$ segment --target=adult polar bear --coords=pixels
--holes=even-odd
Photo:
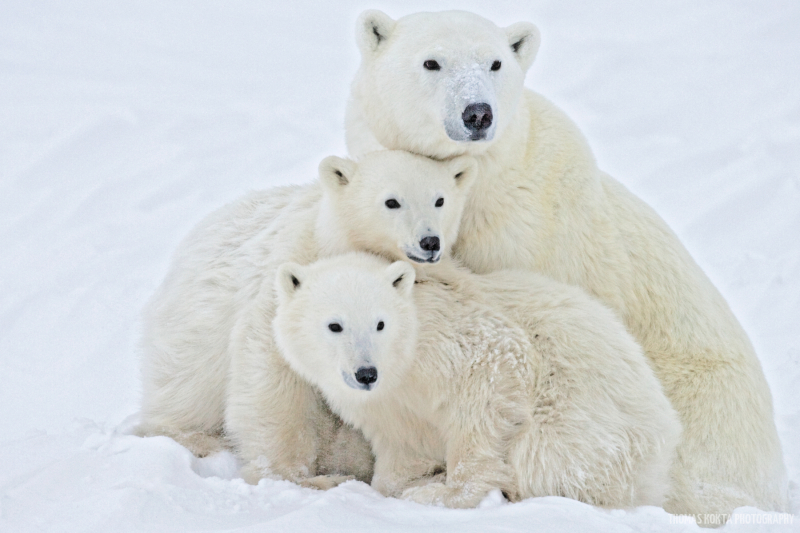
[[[523,87],[524,77],[538,49],[540,38],[535,25],[521,22],[502,29],[482,17],[464,12],[418,13],[395,20],[374,9],[360,15],[356,32],[363,60],[353,83],[347,114],[347,145],[352,157],[383,149],[403,149],[442,160],[469,152],[478,159],[479,177],[466,207],[454,254],[475,272],[486,273],[505,268],[529,269],[586,289],[616,310],[643,347],[685,427],[673,476],[677,487],[664,508],[679,513],[724,513],[745,504],[772,511],[786,508],[786,475],[773,417],[771,395],[753,347],[723,298],[660,217],[611,177],[599,170],[583,135],[563,113],[543,97]]]

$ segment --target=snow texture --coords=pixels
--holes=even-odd
[[[800,510],[800,33],[800,4],[795,0],[729,0],[641,2],[511,1],[310,2],[3,0],[0,13],[0,428],[0,531],[396,531],[694,531],[695,524],[679,523],[659,508],[606,511],[561,498],[541,498],[508,505],[495,493],[476,510],[453,511],[384,498],[363,483],[350,482],[325,493],[269,479],[251,487],[236,477],[236,460],[226,453],[199,460],[167,438],[142,439],[128,435],[139,400],[137,339],[140,309],[163,277],[175,245],[203,215],[250,190],[313,179],[320,159],[330,154],[345,155],[343,124],[348,86],[359,62],[352,29],[361,9],[378,7],[394,17],[421,10],[467,9],[505,25],[526,19],[540,26],[543,44],[526,83],[561,105],[586,134],[603,168],[655,208],[673,228],[727,299],[753,340],[773,392],[777,423],[789,472],[793,510]],[[800,516],[790,525],[765,525],[776,516],[741,508],[723,531],[800,531]]]

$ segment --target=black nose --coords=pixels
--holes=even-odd
[[[361,367],[356,371],[355,376],[357,381],[362,384],[367,385],[374,383],[377,379],[377,369],[374,367]]]
[[[467,106],[462,115],[463,122],[468,129],[474,132],[479,132],[487,129],[491,126],[493,118],[492,110],[490,105],[485,103],[474,103]]]
[[[423,250],[428,251],[439,251],[440,247],[440,239],[436,236],[429,236],[421,239],[420,246]]]

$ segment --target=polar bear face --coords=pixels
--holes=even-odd
[[[323,218],[330,223],[318,228],[321,241],[331,241],[340,238],[345,238],[350,248],[372,251],[394,260],[406,259],[419,263],[436,263],[450,249],[457,237],[463,209],[476,174],[475,162],[469,155],[443,162],[400,151],[380,151],[365,155],[358,163],[332,156],[322,161],[319,168],[324,191],[322,208],[329,215]]]
[[[413,356],[416,339],[416,314],[412,293],[415,277],[415,270],[408,262],[400,261],[390,264],[378,257],[362,253],[351,253],[319,261],[305,267],[289,262],[278,269],[276,280],[278,306],[273,324],[276,340],[284,357],[294,370],[325,393],[329,399],[364,399],[368,391],[372,395],[397,383]]]
[[[348,144],[358,128],[367,127],[382,146],[392,149],[402,149],[431,156],[444,157],[467,152],[479,152],[500,135],[513,118],[522,94],[525,74],[538,51],[540,39],[538,29],[530,23],[520,22],[503,29],[475,14],[459,11],[413,14],[395,21],[380,11],[368,10],[359,17],[355,32],[363,60],[353,83],[351,100],[348,110]]]

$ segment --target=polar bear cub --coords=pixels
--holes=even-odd
[[[392,263],[368,254],[352,253],[304,266],[291,263],[279,267],[276,282],[279,304],[273,325],[277,343],[291,368],[322,391],[331,409],[366,435],[377,458],[372,485],[386,496],[399,496],[424,503],[464,508],[476,506],[490,490],[501,489],[512,501],[533,496],[559,495],[602,506],[615,507],[661,503],[670,485],[669,471],[681,430],[680,423],[641,350],[613,312],[578,289],[523,271],[503,271],[480,276],[445,263],[425,270],[426,279],[415,282],[415,269],[407,262]]]
[[[298,379],[275,350],[270,327],[274,310],[273,283],[277,266],[288,261],[303,263],[352,250],[367,250],[394,259],[407,259],[428,264],[435,263],[455,240],[466,195],[475,175],[471,156],[442,163],[403,152],[381,152],[364,157],[357,163],[331,156],[320,163],[320,182],[253,193],[215,213],[199,224],[178,250],[169,274],[152,299],[144,316],[142,422],[137,431],[142,435],[168,435],[201,456],[213,452],[228,441],[244,462],[243,476],[252,483],[267,475],[325,489],[344,478],[335,475],[348,474],[367,481],[372,475],[372,457],[365,439],[334,416],[312,387]],[[251,306],[261,290],[257,308]]]

